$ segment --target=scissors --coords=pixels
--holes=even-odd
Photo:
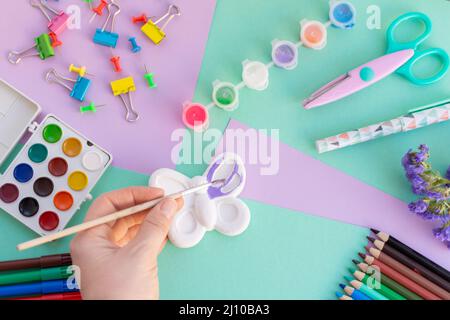
[[[443,78],[449,69],[450,61],[448,54],[443,49],[437,48],[433,48],[420,51],[417,50],[418,46],[430,36],[432,28],[432,23],[429,17],[422,13],[418,12],[411,12],[398,17],[389,27],[387,31],[387,39],[388,47],[386,55],[371,61],[357,68],[350,71],[329,83],[311,95],[310,97],[303,101],[303,108],[309,109],[321,106],[336,101],[361,90],[383,79],[394,72],[401,75],[414,84],[422,86],[434,83]],[[394,35],[395,31],[403,22],[415,19],[423,22],[425,26],[425,31],[416,39],[412,41],[401,43],[396,41]],[[440,59],[442,63],[442,67],[436,74],[427,78],[417,78],[414,74],[412,69],[417,62],[428,56],[434,56]]]

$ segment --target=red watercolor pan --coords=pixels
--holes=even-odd
[[[6,203],[11,203],[15,201],[16,201],[19,195],[19,190],[16,185],[10,183],[6,183],[0,187],[0,200]]]

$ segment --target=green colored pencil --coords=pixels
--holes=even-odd
[[[355,289],[359,290],[364,294],[374,300],[389,300],[389,299],[380,293],[373,289],[369,287],[360,281],[353,279],[350,277],[344,276],[344,277]]]
[[[381,273],[380,274],[380,279],[382,284],[398,293],[404,297],[409,300],[423,300],[423,298],[414,293],[405,287],[389,277]],[[360,262],[356,260],[352,260],[358,267],[359,269],[367,274],[371,275],[372,273],[369,274],[370,270],[370,267],[365,263]]]
[[[374,278],[370,278],[370,276],[361,271],[359,271],[353,268],[348,269],[350,272],[355,278],[371,288],[372,288],[387,298],[391,300],[406,300],[406,298],[397,293],[384,285]]]

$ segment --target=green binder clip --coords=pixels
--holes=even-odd
[[[28,57],[37,56],[44,60],[51,57],[55,55],[52,45],[50,37],[48,34],[45,33],[35,38],[35,45],[28,49],[19,52],[15,51],[9,52],[8,57],[8,61],[13,64],[18,64],[23,59]]]

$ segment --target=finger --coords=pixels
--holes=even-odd
[[[129,188],[118,190],[104,194],[95,200],[91,206],[85,218],[85,221],[89,221],[101,217],[135,205],[152,200],[159,197],[163,196],[163,190],[158,188],[142,187],[129,187]],[[87,231],[88,232],[103,239],[112,239],[111,233],[112,228],[116,222],[110,222],[110,223],[99,226]]]
[[[85,221],[88,221],[109,214],[134,206],[138,204],[152,200],[163,196],[164,194],[163,189],[141,186],[136,186],[123,189],[117,190],[104,194],[95,200],[91,206],[86,216]]]
[[[147,254],[157,255],[161,247],[167,236],[172,220],[179,208],[179,204],[177,201],[168,198],[160,202],[157,206],[153,208],[142,223],[139,231],[135,238],[128,244],[139,251],[141,250]]]

